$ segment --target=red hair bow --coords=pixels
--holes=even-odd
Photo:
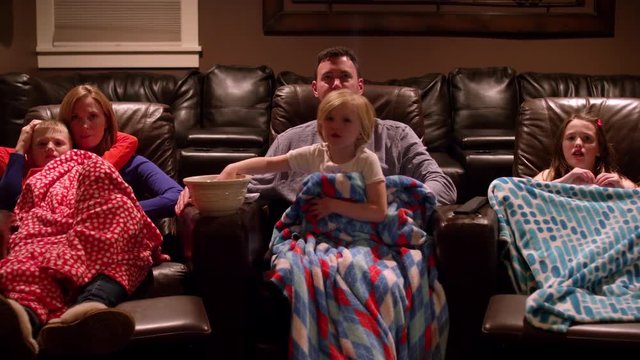
[[[602,120],[599,118],[597,118],[596,121],[596,123],[598,127],[602,127],[603,125]]]

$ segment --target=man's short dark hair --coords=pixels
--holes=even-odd
[[[347,57],[354,64],[356,71],[356,75],[359,79],[360,75],[359,68],[359,62],[357,57],[355,53],[352,49],[342,46],[333,47],[327,48],[319,52],[317,57],[316,72],[317,70],[317,66],[322,62],[331,59],[343,57]]]

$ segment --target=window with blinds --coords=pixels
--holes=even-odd
[[[199,56],[201,49],[198,43],[198,23],[197,0],[37,0],[38,43],[37,48],[39,68],[113,68],[164,67],[168,68],[199,67]]]

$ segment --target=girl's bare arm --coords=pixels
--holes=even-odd
[[[314,204],[311,208],[311,212],[319,218],[323,218],[331,213],[335,213],[361,221],[380,222],[384,220],[387,210],[387,198],[385,182],[381,181],[366,185],[367,202],[363,203],[358,203],[332,198],[321,198],[314,200]]]

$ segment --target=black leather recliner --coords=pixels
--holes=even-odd
[[[604,120],[607,139],[612,145],[616,154],[621,172],[635,182],[640,181],[640,142],[637,138],[640,127],[640,98],[560,98],[548,97],[528,99],[521,106],[516,129],[516,142],[513,175],[517,177],[532,177],[548,167],[550,162],[553,140],[561,124],[572,114],[588,110],[599,115]],[[497,351],[493,354],[507,357],[527,353],[533,358],[563,354],[591,358],[609,357],[640,349],[640,323],[575,324],[571,326],[566,334],[550,332],[535,328],[525,320],[525,303],[527,296],[515,294],[510,286],[503,286],[500,294],[492,296],[486,312],[482,329],[487,339],[493,342]],[[487,207],[482,220],[496,224],[495,213]],[[504,272],[501,278],[503,284],[509,284]]]
[[[253,67],[226,65],[216,65],[201,75],[202,97],[202,111],[199,126],[190,130],[187,135],[185,145],[180,150],[180,179],[189,176],[210,173],[218,173],[229,163],[265,154],[269,144],[268,131],[270,121],[271,99],[273,93],[274,75],[272,70],[266,66]]]

